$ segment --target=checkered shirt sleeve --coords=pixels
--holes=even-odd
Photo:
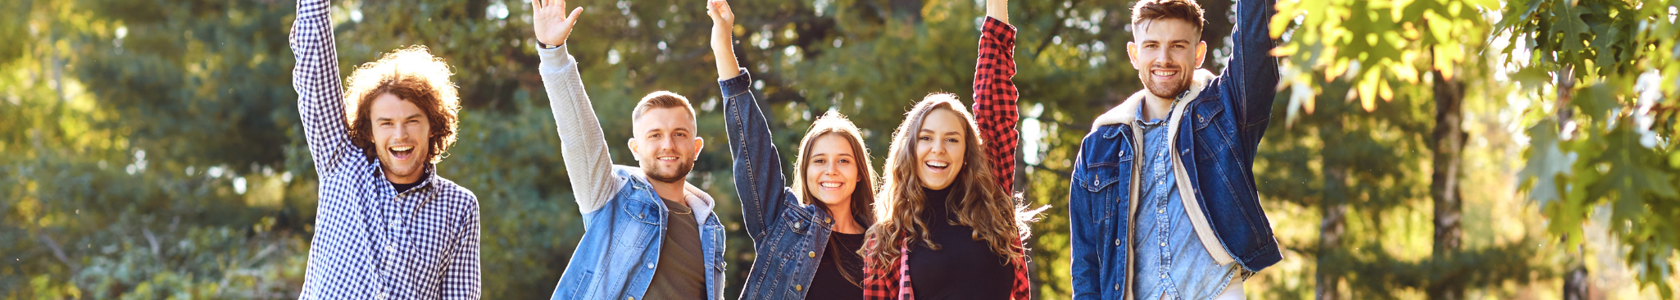
[[[1019,133],[1016,128],[1019,121],[1018,94],[1012,79],[1016,72],[1013,51],[1015,40],[1015,28],[995,18],[987,17],[984,23],[979,45],[978,56],[973,82],[974,100],[973,109],[986,152],[992,163],[993,170],[1005,190],[1013,194],[1012,188],[1016,153],[1019,143]]]
[[[1019,133],[1016,128],[1019,120],[1018,93],[1012,79],[1016,71],[1013,53],[1016,32],[1012,26],[997,19],[989,17],[984,22],[978,53],[974,81],[974,111],[982,138],[986,142],[985,149],[999,184],[1012,195],[1015,156],[1019,143]],[[1011,290],[1011,299],[1029,299],[1030,285],[1024,255],[1014,263],[1014,284]],[[1016,239],[1014,247],[1017,251],[1024,251],[1022,240]]]

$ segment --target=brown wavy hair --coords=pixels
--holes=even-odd
[[[347,127],[352,143],[363,151],[370,161],[377,158],[376,145],[373,140],[370,106],[376,98],[387,93],[414,104],[424,113],[430,125],[430,134],[427,138],[429,163],[435,164],[447,156],[447,150],[456,142],[460,105],[456,86],[448,79],[452,74],[447,64],[440,58],[433,56],[425,46],[416,45],[385,54],[376,61],[362,64],[350,76],[347,83],[345,97]]]
[[[1031,219],[1036,213],[1027,210],[1017,196],[1011,195],[997,181],[978,134],[975,118],[952,93],[936,93],[925,97],[906,114],[906,119],[895,131],[884,168],[886,172],[878,199],[883,199],[874,210],[878,222],[868,230],[866,240],[874,240],[873,248],[867,246],[861,251],[870,268],[886,267],[901,256],[897,241],[904,240],[911,243],[921,243],[936,251],[940,246],[932,242],[926,221],[921,218],[927,201],[948,201],[951,211],[957,216],[955,224],[973,227],[973,240],[986,242],[992,252],[1008,258],[1011,263],[1023,257],[1024,251],[1016,242],[1029,236]],[[964,119],[965,135],[963,166],[950,187],[952,191],[948,199],[927,199],[915,168],[919,165],[915,152],[917,142],[915,137],[929,114],[936,110],[950,110]]]
[[[795,163],[795,174],[791,187],[803,204],[816,205],[833,216],[833,211],[818,201],[805,184],[805,180],[809,166],[806,161],[816,139],[829,135],[840,136],[849,142],[858,169],[857,174],[863,177],[852,193],[849,206],[853,220],[864,228],[868,228],[877,220],[873,214],[875,204],[876,180],[880,177],[873,166],[872,157],[868,151],[858,127],[843,115],[835,111],[829,111],[812,123],[811,127],[801,141],[798,159]],[[843,271],[841,276],[854,285],[861,287],[860,278],[861,274]],[[840,253],[835,235],[831,234],[827,243],[828,253]],[[862,271],[862,269],[842,266],[838,255],[828,255],[832,263],[844,270]],[[859,249],[846,249],[853,252]]]

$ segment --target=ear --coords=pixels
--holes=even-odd
[[[1134,42],[1127,42],[1126,48],[1129,60],[1134,69],[1141,71],[1144,70],[1143,66],[1139,63],[1137,51],[1138,45]]]
[[[639,160],[639,155],[636,154],[639,153],[639,144],[637,138],[632,138],[627,140],[627,145],[632,151],[633,156]]]
[[[703,148],[704,144],[704,139],[698,136],[694,138],[695,151],[693,159],[697,160],[700,153]]]
[[[1195,65],[1199,68],[1204,63],[1205,57],[1207,50],[1207,45],[1205,41],[1199,41],[1196,48],[1196,56]]]

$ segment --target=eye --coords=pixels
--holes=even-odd
[[[946,142],[955,143],[960,142],[957,139],[953,138],[947,138]]]
[[[850,164],[851,162],[851,160],[849,159],[843,159],[839,160],[839,163],[846,164]]]
[[[931,141],[932,137],[928,136],[919,136],[918,139],[920,141]]]
[[[655,133],[649,135],[649,138],[657,138],[661,137],[661,134]]]
[[[814,159],[813,162],[815,164],[822,164],[826,163],[826,159],[822,159],[818,158],[820,159]]]

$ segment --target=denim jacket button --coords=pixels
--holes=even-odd
[[[1115,239],[1114,242],[1115,245],[1118,246],[1121,244],[1121,240],[1119,239]]]
[[[1120,284],[1115,284],[1114,286],[1114,290],[1119,290],[1120,288]]]
[[[814,251],[810,251],[809,253],[808,251],[808,257],[814,258],[815,256],[815,255]]]
[[[802,285],[797,285],[796,283],[795,290],[798,291],[802,291]]]
[[[793,227],[797,229],[800,228],[801,228],[801,223],[797,222],[796,221],[793,225]]]

